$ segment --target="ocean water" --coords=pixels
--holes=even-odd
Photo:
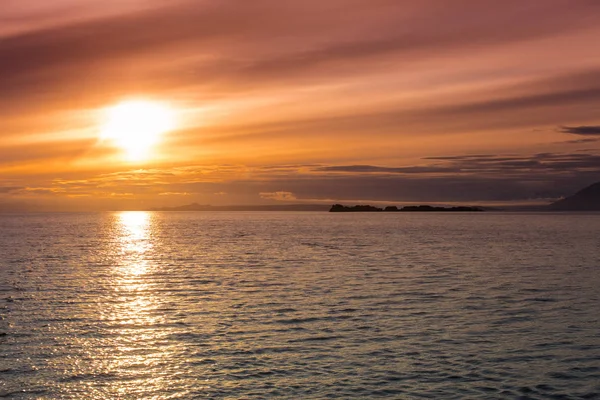
[[[177,213],[130,212],[75,214],[0,214],[0,397],[19,399],[312,399],[332,398],[351,399],[383,398],[404,399],[593,399],[600,398],[600,214],[454,213],[413,213],[379,214],[219,212]]]

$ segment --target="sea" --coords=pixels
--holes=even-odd
[[[54,213],[0,214],[0,398],[19,399],[593,399],[600,399],[600,213],[338,213],[316,212],[120,212],[112,213]]]

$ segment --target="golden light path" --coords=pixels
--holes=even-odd
[[[144,100],[126,100],[106,109],[100,137],[101,141],[108,141],[124,151],[128,161],[142,161],[150,158],[150,150],[160,141],[161,135],[175,128],[175,119],[173,110],[166,104],[154,101]]]
[[[119,238],[120,242],[122,257],[122,261],[125,261],[124,269],[125,275],[136,276],[141,275],[146,272],[148,264],[146,253],[152,248],[152,244],[149,239],[150,221],[150,214],[142,211],[134,211],[132,212],[121,212],[118,217],[121,230],[121,234]]]
[[[114,215],[115,238],[113,253],[117,261],[114,266],[112,281],[114,289],[114,300],[111,307],[105,311],[105,316],[109,321],[114,338],[110,345],[111,353],[104,356],[103,368],[125,377],[125,383],[114,384],[100,392],[96,398],[106,398],[107,393],[113,398],[128,397],[137,392],[160,391],[167,389],[174,384],[169,381],[172,377],[165,374],[150,373],[173,358],[172,349],[162,344],[170,333],[169,329],[157,329],[166,323],[166,317],[159,309],[164,306],[160,297],[155,294],[160,285],[154,274],[157,267],[151,262],[153,249],[153,214],[146,212],[122,212]]]

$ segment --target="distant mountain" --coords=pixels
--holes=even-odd
[[[315,204],[291,204],[269,205],[231,205],[223,206],[201,205],[197,203],[192,203],[192,204],[175,207],[154,208],[150,211],[327,211],[330,206]]]
[[[549,205],[549,209],[557,211],[600,211],[600,182],[597,182],[581,190],[573,195],[557,201]]]

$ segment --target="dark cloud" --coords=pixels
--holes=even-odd
[[[327,166],[315,168],[314,171],[327,172],[340,172],[363,173],[381,173],[404,174],[415,174],[438,173],[459,172],[459,169],[434,166],[420,166],[398,167],[386,167],[367,165],[352,165],[348,166]]]
[[[488,177],[468,174],[442,177],[428,176],[417,177],[404,175],[387,176],[375,175],[360,175],[316,176],[309,180],[292,178],[267,181],[240,181],[211,184],[211,188],[217,187],[221,190],[227,190],[231,196],[240,196],[244,193],[257,193],[277,190],[293,192],[297,200],[324,200],[355,201],[422,202],[462,202],[466,203],[485,202],[504,202],[537,200],[568,195],[597,180],[598,174],[590,174],[562,176],[558,175],[544,178],[537,176],[520,176],[517,180],[513,177]],[[208,192],[210,188],[203,189],[204,184],[200,183],[195,189],[199,192],[204,191]]]
[[[485,201],[494,202],[540,200],[568,195],[581,188],[600,179],[600,155],[588,153],[539,153],[531,155],[480,155],[454,156],[427,158],[435,164],[399,167],[364,165],[339,165],[263,167],[259,170],[267,173],[259,176],[249,175],[249,179],[213,182],[180,183],[172,186],[170,190],[200,194],[204,193],[227,192],[230,198],[243,199],[248,202],[257,201],[256,193],[290,192],[299,200],[358,200],[412,202],[462,202]],[[283,175],[268,175],[270,170],[287,172]]]
[[[478,159],[482,160],[483,159],[496,159],[499,157],[498,156],[487,154],[478,154],[476,155],[471,155],[449,156],[438,156],[424,157],[421,159],[428,160],[459,160]]]
[[[600,135],[600,126],[562,126],[560,129],[561,132],[566,133],[578,135],[591,136]]]
[[[600,179],[600,155],[575,153],[569,154],[540,153],[529,156],[511,156],[477,155],[428,157],[423,160],[435,161],[436,165],[397,168],[365,165],[325,166],[313,169],[320,175],[307,184],[315,190],[333,198],[340,198],[407,201],[521,201],[564,196],[590,183]],[[324,172],[340,174],[330,184],[333,189],[328,189],[327,185],[316,187],[318,180],[327,181]],[[308,195],[299,187],[286,185],[285,189],[294,191],[298,197]],[[356,189],[351,186],[358,185]]]
[[[531,178],[538,176],[556,176],[547,174],[567,174],[596,173],[600,176],[600,155],[591,153],[540,153],[529,156],[508,156],[474,155],[439,157],[430,157],[425,159],[441,161],[445,161],[449,167],[466,172],[483,175],[490,174],[498,176],[510,176],[518,173]]]
[[[597,87],[568,90],[561,90],[552,92],[505,98],[479,102],[470,103],[438,109],[438,111],[454,114],[459,113],[480,113],[509,111],[517,109],[530,108],[548,107],[560,105],[571,105],[574,103],[581,103],[596,102],[600,100],[600,83]]]
[[[597,138],[586,138],[582,139],[578,139],[565,141],[556,142],[556,144],[576,144],[589,143],[596,142],[600,141],[600,138],[596,139]],[[581,149],[577,151],[580,151],[584,149]]]

